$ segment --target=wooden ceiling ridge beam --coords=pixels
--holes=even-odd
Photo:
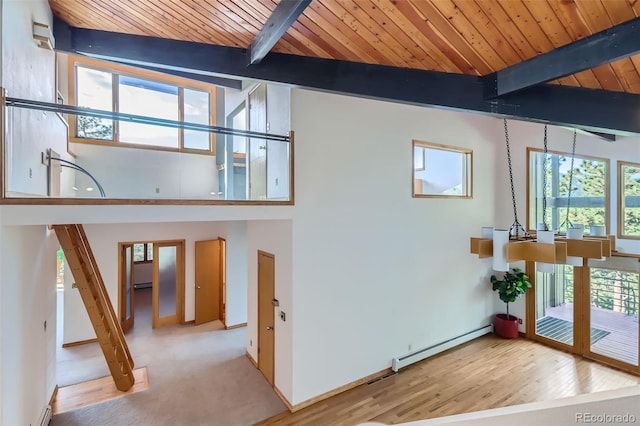
[[[590,131],[628,135],[640,135],[640,95],[574,87],[545,84],[495,99],[485,99],[483,95],[484,84],[481,78],[475,76],[301,56],[272,52],[259,64],[247,66],[247,49],[71,27],[57,17],[54,21],[54,32],[57,50],[126,63],[195,74],[254,79],[334,93],[420,106],[442,108],[563,126],[575,127]]]
[[[263,27],[253,40],[248,51],[249,61],[249,65],[257,64],[264,58],[292,24],[307,7],[311,2],[311,0],[281,0],[272,13]]]
[[[640,18],[636,18],[586,37],[483,77],[485,88],[485,97],[492,98],[503,96],[512,93],[537,85],[613,62],[640,53]]]

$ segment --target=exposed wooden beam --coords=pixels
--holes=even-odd
[[[640,17],[631,20],[519,63],[484,77],[485,87],[485,97],[498,97],[530,87],[589,69],[640,53]]]
[[[483,95],[484,84],[480,78],[469,75],[446,73],[273,53],[254,66],[246,67],[246,49],[69,27],[66,23],[56,18],[54,27],[57,49],[109,60],[197,74],[250,78],[336,93],[422,106],[438,107],[572,127],[598,132],[622,134],[640,134],[640,95],[546,84],[491,100],[485,99]]]
[[[269,52],[287,30],[297,19],[311,2],[311,0],[281,0],[268,19],[264,26],[256,36],[252,42],[249,49],[249,65],[256,64],[260,62]]]

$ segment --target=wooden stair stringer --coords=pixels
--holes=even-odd
[[[88,240],[81,225],[69,224],[67,225],[52,225],[60,243],[95,332],[104,356],[116,386],[118,390],[127,391],[134,385],[135,379],[133,373],[134,363],[127,344],[119,321],[111,303]]]

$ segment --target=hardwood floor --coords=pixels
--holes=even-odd
[[[123,392],[117,389],[111,376],[101,378],[60,388],[57,393],[52,405],[52,414],[54,415],[66,412],[105,401],[121,397],[148,389],[148,378],[146,366],[132,371],[136,382],[130,390]]]
[[[506,340],[490,334],[411,366],[388,378],[370,385],[363,385],[293,413],[285,412],[264,421],[258,425],[353,425],[369,421],[392,424],[559,398],[620,388],[640,384],[640,378],[568,353],[563,352],[523,338],[512,340]]]

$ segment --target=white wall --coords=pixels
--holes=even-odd
[[[226,277],[226,317],[225,322],[228,327],[240,324],[247,323],[248,290],[248,268],[247,227],[248,225],[246,221],[227,222],[226,246],[227,254],[226,258],[227,262]]]
[[[27,227],[1,227],[2,267],[0,298],[2,370],[2,418],[0,422],[4,425],[21,425],[36,424],[42,410],[48,402],[55,388],[56,294],[56,258],[57,240],[45,226],[31,226]]]
[[[257,299],[258,295],[257,280],[258,274],[257,270],[258,250],[273,254],[275,258],[275,298],[279,300],[279,307],[274,309],[275,356],[274,375],[275,386],[291,403],[295,398],[293,391],[293,329],[298,326],[296,315],[300,308],[293,309],[293,283],[292,270],[293,262],[292,239],[292,225],[290,221],[282,220],[278,221],[253,221],[248,223],[248,260],[247,264],[248,276],[248,352],[257,362],[258,358],[257,348],[258,334]],[[280,312],[286,312],[286,321],[280,320]]]
[[[0,387],[3,391],[0,400],[0,423],[7,425],[35,424],[52,394],[55,384],[56,299],[55,286],[55,255],[56,245],[44,226],[18,227],[2,227],[0,229],[1,238],[0,281]],[[38,48],[32,38],[32,20],[52,25],[52,16],[46,0],[22,1],[7,0],[1,2],[1,37],[0,83],[7,91],[8,96],[47,101],[54,100],[54,59],[53,52]],[[7,156],[10,162],[8,173],[10,190],[39,194],[46,190],[43,184],[46,180],[46,167],[41,164],[40,153],[49,147],[64,153],[66,129],[55,114],[30,112],[9,107],[7,121]],[[32,75],[31,70],[37,70],[38,74]],[[31,179],[27,173],[31,168]]]
[[[496,120],[485,117],[353,98],[294,89],[292,93],[292,127],[296,133],[296,205],[293,216],[293,304],[295,308],[293,335],[293,400],[295,404],[389,367],[392,358],[464,333],[490,323],[494,297],[488,286],[489,268],[469,253],[469,238],[495,219],[495,182]],[[474,198],[465,200],[445,199],[416,199],[411,196],[412,162],[412,139],[471,148],[474,152]]]
[[[215,199],[211,192],[218,193],[218,182],[214,156],[141,149],[72,143],[71,149],[76,155],[75,162],[90,172],[103,187],[108,198],[185,199]],[[78,196],[97,197],[97,190],[87,194],[84,190],[88,185],[95,186],[91,180],[82,173],[76,173]]]
[[[194,283],[194,243],[198,240],[216,239],[226,233],[225,224],[220,222],[206,222],[204,223],[174,223],[170,224],[134,223],[91,225],[86,225],[85,230],[112,302],[117,311],[118,303],[118,242],[125,242],[165,240],[185,240],[185,320],[190,321],[194,319],[195,296]],[[69,303],[74,305],[74,310],[66,311],[70,305],[65,304],[65,333],[69,333],[75,341],[90,339],[96,337],[89,323],[78,320],[73,315],[82,309],[82,302],[76,288],[70,293],[65,294],[65,303],[69,298]],[[72,341],[70,337],[65,334],[65,341]]]
[[[2,62],[3,72],[3,86],[7,91],[8,96],[50,102],[54,101],[55,86],[54,77],[55,60],[53,51],[38,48],[32,36],[32,21],[52,25],[52,15],[46,0],[25,0],[23,1],[7,1],[4,5],[2,26],[3,38]],[[50,148],[61,154],[66,154],[66,127],[54,113],[15,108],[7,108],[7,145],[6,149],[7,163],[8,191],[18,194],[47,195],[47,167],[41,162],[41,153]],[[31,70],[37,70],[37,77],[30,75]]]

